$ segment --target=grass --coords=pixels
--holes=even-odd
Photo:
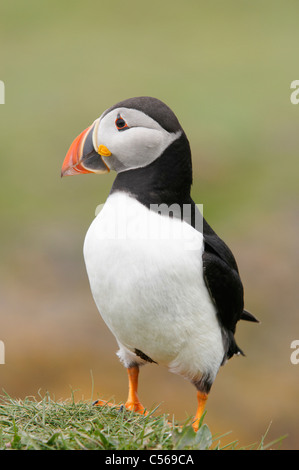
[[[222,450],[226,449],[233,450],[242,449],[237,441],[221,446],[221,437],[213,437],[207,424],[201,423],[199,430],[196,434],[188,421],[180,426],[173,422],[169,422],[166,415],[154,416],[155,409],[146,416],[130,412],[119,406],[106,406],[100,407],[92,406],[92,402],[75,402],[73,396],[69,401],[56,402],[47,394],[39,400],[34,397],[28,397],[23,400],[14,399],[6,395],[0,397],[0,450],[6,450],[176,450]],[[281,442],[281,439],[265,445],[265,434],[259,444],[246,447],[249,449],[264,450]]]

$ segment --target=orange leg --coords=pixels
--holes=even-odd
[[[198,391],[197,394],[198,405],[197,410],[192,426],[195,432],[197,432],[199,427],[199,423],[202,416],[204,412],[207,399],[208,399],[208,394]]]
[[[129,410],[138,412],[142,414],[145,412],[144,408],[140,402],[138,395],[137,396],[138,382],[139,368],[138,366],[134,366],[127,369],[129,382],[129,390],[127,402],[125,403],[125,407]]]

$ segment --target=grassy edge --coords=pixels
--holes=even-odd
[[[268,443],[266,441],[270,426],[262,437],[261,442],[241,448],[237,440],[221,446],[221,439],[230,433],[219,436],[212,436],[209,427],[201,421],[199,429],[196,434],[192,428],[190,419],[180,425],[173,420],[170,422],[167,415],[156,415],[157,407],[145,415],[129,412],[121,405],[94,407],[91,401],[83,401],[75,402],[73,393],[69,400],[54,401],[47,392],[43,397],[27,397],[23,400],[12,398],[6,393],[0,397],[0,449],[16,450],[161,450],[265,450],[280,445],[285,436]]]

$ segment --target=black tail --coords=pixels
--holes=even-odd
[[[249,321],[252,322],[260,323],[260,321],[253,315],[249,312],[245,310],[243,310],[243,311],[240,318],[243,320]]]
[[[232,356],[236,355],[240,355],[245,356],[245,354],[242,350],[237,344],[232,331],[230,330],[226,330],[227,349],[226,358],[226,359],[230,359]]]

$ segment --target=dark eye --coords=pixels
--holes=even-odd
[[[127,128],[128,128],[128,126],[125,120],[119,115],[116,120],[115,123],[116,126],[119,131],[123,130]]]

